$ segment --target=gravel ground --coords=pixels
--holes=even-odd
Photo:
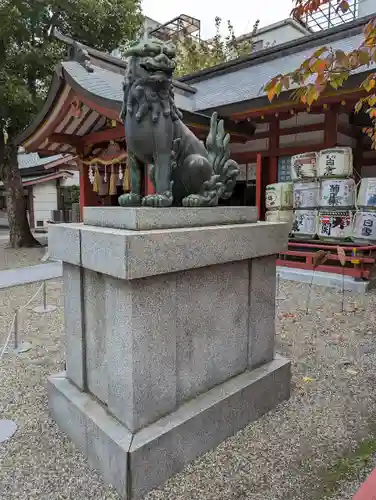
[[[15,250],[15,249],[6,248],[7,242],[6,240],[0,240],[0,271],[3,270],[40,264],[40,260],[45,255],[46,249],[42,247],[36,248],[23,248]]]
[[[376,458],[374,457],[370,464],[363,468],[360,472],[355,479],[341,482],[340,486],[335,495],[329,500],[344,500],[351,499],[359,489],[361,485],[367,478],[376,466]]]
[[[355,449],[362,439],[368,437],[376,425],[376,344],[375,340],[376,310],[376,293],[355,299],[348,295],[345,299],[345,312],[341,314],[341,295],[330,290],[313,286],[309,316],[304,313],[308,287],[303,284],[281,282],[278,302],[277,337],[277,350],[292,360],[293,392],[290,400],[191,464],[181,473],[170,479],[164,487],[149,494],[146,500],[312,500],[325,498],[320,489],[325,485],[325,471],[336,462],[341,455]],[[88,468],[83,458],[47,415],[46,379],[49,374],[61,370],[63,365],[63,349],[62,345],[63,315],[60,282],[48,282],[49,302],[59,306],[56,312],[41,316],[28,310],[24,312],[21,329],[35,347],[19,358],[5,357],[0,364],[0,391],[1,417],[15,420],[20,427],[14,437],[0,447],[0,500],[55,500],[59,499],[102,500],[118,499],[116,493],[103,485],[98,475]],[[36,284],[0,292],[0,345],[4,341],[14,307],[25,303],[37,288]],[[344,478],[337,493],[330,498],[337,500],[349,500],[360,484],[361,477],[347,483]]]

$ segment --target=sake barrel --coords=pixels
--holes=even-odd
[[[304,179],[311,179],[316,178],[316,174],[317,152],[310,152],[291,156],[291,179],[294,181]]]
[[[345,179],[326,179],[320,181],[319,207],[326,208],[336,208],[340,209],[347,208],[351,208],[355,206],[356,185],[354,180],[350,178]]]
[[[318,231],[318,235],[321,240],[330,241],[344,240],[352,236],[352,228],[353,212],[349,210],[340,211],[336,210],[320,210],[318,216],[319,222]]]
[[[361,181],[358,194],[357,201],[357,205],[359,208],[363,208],[367,209],[376,210],[376,178],[363,178]]]
[[[354,217],[352,232],[352,240],[355,242],[363,243],[376,241],[376,212],[357,211]]]
[[[284,183],[279,183],[271,184],[266,186],[266,209],[269,210],[274,210],[272,209],[280,210],[285,208],[292,209],[292,196],[293,184],[289,182]]]
[[[319,182],[312,181],[310,182],[295,182],[293,186],[293,209],[312,209],[317,208],[319,201],[319,194],[320,186]]]
[[[319,178],[342,177],[347,177],[352,175],[353,171],[353,162],[352,149],[348,147],[343,147],[339,148],[335,148],[322,150],[318,153],[317,166],[317,175]]]
[[[318,210],[296,210],[294,213],[294,217],[292,230],[292,234],[297,238],[313,238],[316,236],[318,229]]]
[[[289,231],[291,231],[293,223],[294,214],[292,210],[273,210],[271,211],[267,211],[265,215],[265,220],[268,222],[283,222],[287,223],[289,227]]]

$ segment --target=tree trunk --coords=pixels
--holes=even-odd
[[[10,234],[9,246],[13,248],[41,246],[39,242],[34,237],[31,232],[26,212],[26,206],[23,188],[18,163],[17,153],[18,147],[14,145],[10,141],[5,145],[0,149],[3,154],[0,155],[0,166],[1,180],[3,181],[7,200],[7,210]]]

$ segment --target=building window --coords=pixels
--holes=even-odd
[[[291,182],[291,158],[290,156],[288,157],[279,157],[278,162],[278,182]]]

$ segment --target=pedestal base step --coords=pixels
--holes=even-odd
[[[66,378],[65,372],[49,378],[49,405],[53,417],[60,427],[86,456],[91,466],[101,473],[105,482],[114,486],[124,500],[139,499],[152,489],[162,485],[169,477],[183,469],[188,463],[212,448],[285,400],[290,397],[290,362],[278,355],[274,360],[254,370],[239,375],[227,381],[186,403],[174,412],[133,434],[109,414],[90,394],[82,392]]]

